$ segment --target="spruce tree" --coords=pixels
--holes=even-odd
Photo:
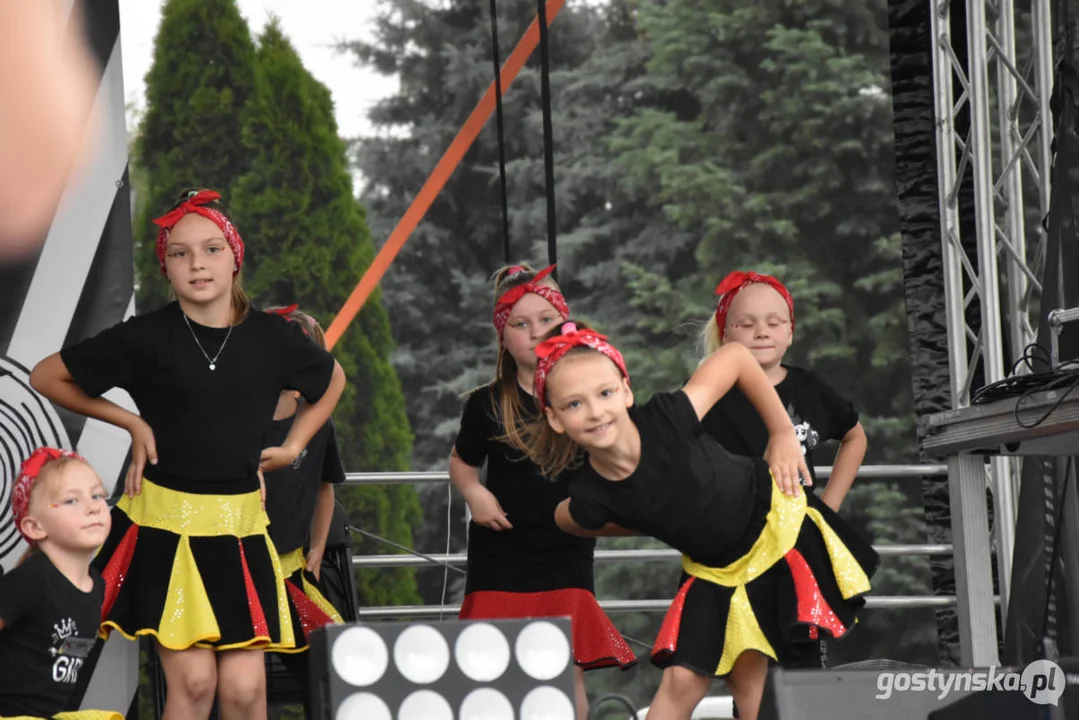
[[[137,281],[136,306],[139,311],[152,310],[168,301],[168,286],[162,280],[155,251],[157,229],[150,220],[167,210],[182,189],[193,185],[220,190],[227,205],[233,182],[245,171],[247,155],[241,140],[241,114],[254,88],[254,47],[249,28],[233,0],[166,0],[155,40],[154,60],[145,80],[146,104],[131,164],[140,172],[134,231]]]
[[[326,327],[372,260],[374,249],[363,208],[355,198],[343,141],[338,136],[330,92],[307,71],[275,18],[270,21],[259,40],[255,92],[244,114],[243,140],[250,170],[235,183],[231,208],[237,224],[247,236],[247,288],[259,306],[296,303]],[[343,460],[349,471],[398,471],[408,469],[412,442],[400,384],[390,361],[393,345],[389,323],[379,292],[375,292],[333,350],[349,380],[335,414]],[[411,524],[420,516],[417,495],[410,486],[353,486],[338,491],[353,524],[407,545],[411,544]],[[375,605],[417,602],[411,571],[405,569],[360,571],[361,603]],[[357,544],[359,553],[384,552],[383,548],[365,538]]]

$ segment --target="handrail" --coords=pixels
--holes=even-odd
[[[452,619],[459,613],[460,605],[425,605],[421,606],[399,606],[361,607],[358,611],[360,620],[403,618],[437,618]],[[947,607],[956,605],[956,596],[866,596],[866,609],[897,608]],[[670,607],[671,599],[643,599],[639,600],[598,600],[599,604],[607,613],[634,612],[664,612]]]
[[[467,555],[463,553],[429,554],[425,557],[403,554],[371,555],[359,555],[352,558],[353,566],[360,567],[394,568],[399,567],[422,567],[433,564],[440,565],[446,564],[457,567],[465,567]],[[645,562],[680,560],[681,554],[677,550],[664,548],[652,548],[650,549],[596,550],[594,554],[595,562],[613,562],[622,561]],[[875,550],[882,556],[933,556],[950,555],[954,552],[952,544],[911,544],[907,545],[874,545]]]
[[[400,484],[436,484],[449,482],[448,470],[417,472],[376,472],[346,473],[345,484],[377,485]],[[938,477],[947,475],[947,465],[867,465],[860,468],[857,478],[862,479],[898,479],[911,480],[926,477]],[[818,478],[829,478],[832,471],[832,466],[818,466],[814,468]]]

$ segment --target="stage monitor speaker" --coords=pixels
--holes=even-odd
[[[1042,720],[1047,717],[1047,706],[1028,702],[1021,692],[976,692],[980,687],[977,680],[972,683],[969,678],[973,676],[983,677],[1008,673],[1006,667],[972,671],[952,669],[797,671],[778,669],[769,672],[758,720],[834,720],[838,718],[871,718],[875,720],[945,720],[973,718],[995,720]],[[955,715],[938,713],[972,696],[1002,696],[994,703],[978,704],[976,712]]]

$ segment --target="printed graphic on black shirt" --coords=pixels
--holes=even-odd
[[[52,669],[52,678],[54,682],[69,684],[75,684],[78,679],[78,672],[93,648],[95,642],[93,638],[80,638],[76,621],[70,617],[53,624],[52,645],[47,652],[54,658]]]
[[[808,421],[802,419],[797,412],[792,404],[788,404],[786,409],[795,429],[796,435],[802,446],[803,457],[813,451],[819,443],[819,434]]]

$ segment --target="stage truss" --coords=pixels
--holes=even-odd
[[[947,316],[952,408],[958,410],[970,407],[972,383],[977,375],[987,383],[1002,379],[1026,347],[1035,341],[1047,237],[1040,222],[1049,211],[1051,169],[1053,53],[1049,0],[1012,1],[966,0],[966,38],[953,38],[950,27],[960,0],[933,0],[932,24],[940,209]],[[948,458],[962,659],[965,665],[988,666],[998,662],[988,517],[984,500],[987,484],[993,490],[1000,612],[1005,617],[1008,599],[1021,459],[996,455],[986,465],[979,456],[958,452]],[[959,193],[967,176],[973,181],[977,253],[971,257],[960,241]],[[964,114],[969,115],[969,131],[962,135],[956,130]],[[976,330],[968,321],[971,317],[981,320]]]

